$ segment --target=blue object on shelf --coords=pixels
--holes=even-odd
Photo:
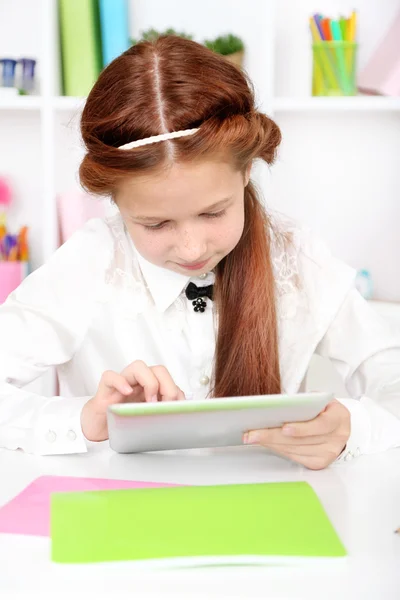
[[[22,66],[22,70],[21,85],[20,87],[26,92],[32,92],[34,88],[34,80],[35,72],[36,60],[28,58],[22,58],[18,61]]]
[[[15,72],[17,61],[13,59],[8,58],[0,59],[0,62],[3,66],[1,85],[4,87],[8,87],[10,88],[15,87]]]
[[[103,67],[107,66],[110,62],[130,47],[130,42],[128,16],[128,5],[127,0],[99,0],[100,18],[100,24],[102,47],[102,53]]]

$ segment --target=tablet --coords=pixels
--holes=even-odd
[[[333,394],[323,393],[302,393],[289,395],[266,395],[211,399],[196,401],[191,400],[169,401],[153,403],[135,403],[115,404],[108,407],[107,415],[110,445],[113,450],[119,453],[130,453],[198,448],[205,448],[241,445],[243,434],[250,430],[282,426],[284,423],[310,420],[317,416],[333,398]]]

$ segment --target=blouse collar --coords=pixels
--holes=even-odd
[[[203,276],[191,277],[155,265],[147,260],[139,253],[126,229],[125,234],[135,255],[147,287],[154,301],[156,307],[159,312],[165,312],[178,298],[186,287],[189,281],[193,281],[197,286],[205,286],[213,284],[215,280],[215,273],[209,272]]]

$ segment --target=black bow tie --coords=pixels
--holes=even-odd
[[[193,282],[190,282],[187,287],[185,291],[186,297],[191,300],[194,307],[194,312],[204,312],[207,305],[205,299],[207,296],[211,301],[213,298],[213,290],[214,286],[212,285],[201,287],[196,286]]]

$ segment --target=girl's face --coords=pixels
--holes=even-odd
[[[139,253],[148,261],[158,266],[186,275],[197,275],[211,270],[227,255],[232,251],[239,241],[244,228],[244,189],[249,179],[249,172],[244,175],[227,162],[206,160],[201,162],[188,164],[177,164],[168,169],[152,174],[127,178],[118,188],[115,199],[130,235]]]

